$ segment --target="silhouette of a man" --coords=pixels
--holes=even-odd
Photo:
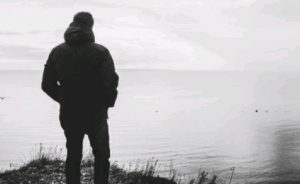
[[[115,71],[113,60],[108,50],[102,45],[95,43],[95,38],[92,29],[94,22],[92,15],[87,12],[79,12],[74,17],[72,22],[67,29],[64,35],[65,42],[55,47],[51,52],[45,65],[42,82],[42,90],[46,93],[54,100],[60,104],[60,113],[59,117],[66,139],[67,154],[65,171],[67,184],[80,184],[80,165],[82,157],[82,146],[84,135],[87,134],[89,138],[95,160],[94,171],[94,180],[95,184],[107,184],[110,164],[109,159],[110,155],[108,125],[107,124],[107,112],[109,107],[113,107],[117,96],[118,76]]]

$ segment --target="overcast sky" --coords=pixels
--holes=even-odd
[[[228,70],[300,70],[300,0],[150,0],[69,0],[1,0],[0,5],[0,69],[42,69],[50,50],[55,46],[63,41],[63,34],[75,13],[79,11],[90,11],[95,19],[94,31],[96,36],[96,41],[110,49],[117,68],[143,68],[148,69],[157,68],[161,69]]]

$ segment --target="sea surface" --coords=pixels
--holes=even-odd
[[[150,159],[159,160],[161,173],[167,173],[170,167],[175,169],[186,178],[197,175],[200,169],[218,175],[228,183],[234,167],[233,183],[285,183],[300,182],[300,74],[295,72],[238,72],[220,71],[216,72],[202,71],[135,70],[119,70],[120,80],[119,97],[115,107],[109,111],[109,118],[111,153],[111,161],[127,167],[133,167],[137,163],[143,163]],[[15,167],[25,162],[38,152],[40,143],[45,147],[56,147],[63,150],[61,155],[65,155],[65,138],[58,119],[59,106],[41,91],[40,86],[43,71],[0,71],[0,96],[5,98],[0,101],[0,169],[4,170]],[[85,138],[84,147],[86,153],[89,149],[89,141]]]

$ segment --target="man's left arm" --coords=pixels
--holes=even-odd
[[[104,57],[102,60],[102,71],[104,86],[106,88],[108,95],[107,103],[108,107],[113,107],[115,103],[118,93],[117,89],[119,81],[119,77],[115,70],[114,62],[110,53],[107,49],[104,53]]]

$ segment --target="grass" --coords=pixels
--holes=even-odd
[[[41,145],[39,150],[29,161],[19,168],[2,172],[0,172],[0,184],[4,183],[7,184],[64,184],[65,180],[64,171],[65,163],[61,156],[61,151],[57,151],[57,149],[46,149]],[[110,168],[110,174],[109,183],[112,184],[186,184],[226,184],[218,179],[216,175],[210,176],[206,171],[199,172],[198,176],[187,181],[183,181],[181,175],[171,168],[170,173],[168,177],[161,177],[160,175],[158,161],[153,159],[148,161],[146,165],[141,165],[138,161],[133,169],[127,169],[119,167],[116,163],[113,163]],[[93,158],[90,154],[83,159],[81,169],[81,176],[82,184],[93,184]]]

